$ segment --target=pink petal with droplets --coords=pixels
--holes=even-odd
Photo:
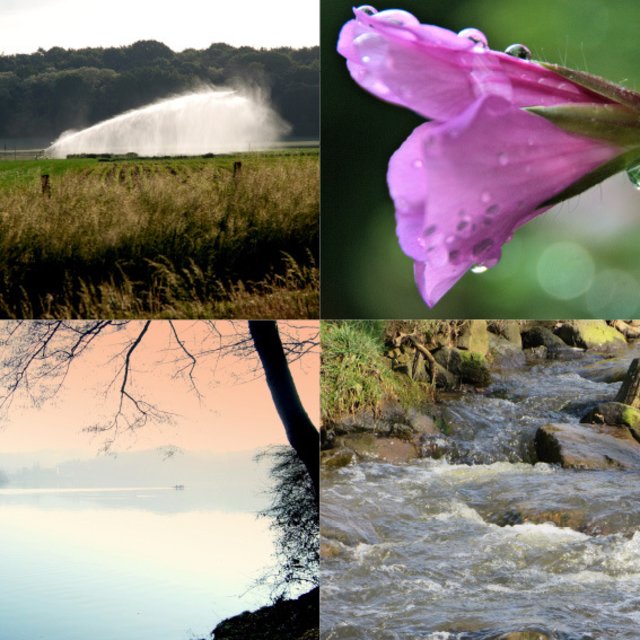
[[[620,153],[617,147],[595,140],[567,133],[543,118],[521,110],[501,97],[489,96],[478,100],[461,115],[444,123],[428,123],[417,128],[389,161],[388,184],[396,209],[397,231],[402,249],[416,261],[416,280],[426,302],[432,307],[473,264],[494,265],[499,258],[502,246],[518,227],[542,212],[541,205],[587,173]]]
[[[416,18],[404,11],[391,10],[372,14],[356,9],[354,19],[345,24],[339,36],[338,50],[348,61],[347,67],[355,81],[380,99],[409,108],[429,119],[444,120],[459,114],[480,96],[499,95],[510,100],[517,106],[547,106],[570,103],[604,103],[610,101],[586,90],[538,64],[493,51],[451,31],[430,25],[420,25]]]

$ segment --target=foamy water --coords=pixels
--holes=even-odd
[[[289,127],[268,104],[263,98],[234,90],[204,89],[199,91],[163,100],[122,114],[80,131],[63,133],[45,152],[48,157],[63,158],[70,154],[91,153],[105,153],[124,154],[129,152],[147,156],[174,155],[193,155],[247,151],[268,148],[288,132]]]
[[[579,418],[569,410],[572,401],[614,396],[620,384],[595,383],[577,375],[583,361],[549,363],[505,373],[485,395],[468,394],[446,402],[445,416],[462,459],[475,464],[456,464],[442,460],[424,460],[405,465],[366,463],[323,474],[321,505],[322,544],[329,550],[322,561],[322,640],[495,640],[512,631],[538,631],[555,640],[636,640],[640,621],[640,474],[634,472],[565,470],[552,465],[524,463],[537,426],[549,420],[577,422]],[[565,527],[558,515],[568,514]]]

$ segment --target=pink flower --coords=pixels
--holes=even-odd
[[[488,49],[484,34],[469,28],[459,34],[434,26],[420,24],[412,14],[398,10],[376,12],[372,7],[361,7],[341,31],[337,50],[347,59],[348,68],[355,81],[379,98],[411,109],[431,120],[416,129],[389,160],[388,183],[396,212],[397,234],[403,251],[414,260],[414,272],[419,291],[431,307],[474,265],[494,266],[500,258],[501,248],[517,228],[553,204],[583,190],[640,158],[639,114],[640,96],[599,78],[552,65],[547,66]]]

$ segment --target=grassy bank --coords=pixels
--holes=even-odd
[[[62,160],[8,161],[0,163],[0,313],[1,317],[318,317],[318,276],[317,272],[319,187],[317,152],[246,154],[232,157],[107,161],[85,158]],[[43,192],[41,177],[48,173],[51,190]],[[233,163],[240,160],[242,169],[234,175]]]
[[[418,405],[431,397],[434,391],[431,385],[413,381],[409,377],[392,371],[390,359],[385,355],[390,347],[388,343],[389,336],[400,327],[407,331],[421,331],[433,335],[447,321],[362,321],[325,321],[321,323],[322,341],[321,402],[322,420],[331,421],[364,410],[379,411],[385,400],[394,399],[407,406]]]

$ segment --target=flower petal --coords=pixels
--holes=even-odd
[[[416,280],[427,303],[431,306],[474,264],[494,265],[499,259],[502,246],[518,227],[542,212],[541,205],[584,175],[622,152],[617,147],[595,140],[567,133],[544,119],[519,109],[501,97],[489,96],[478,100],[461,115],[445,123],[428,123],[417,128],[391,158],[388,174],[389,187],[396,209],[397,231],[402,249],[421,266],[416,266]]]
[[[510,99],[518,106],[544,106],[580,102],[602,103],[611,102],[607,98],[593,93],[540,65],[487,49],[484,45],[439,27],[420,24],[415,17],[405,11],[391,10],[372,14],[371,10],[355,9],[355,18],[344,25],[338,41],[338,50],[348,61],[348,68],[355,81],[380,99],[409,108],[429,119],[442,120],[458,115],[479,97],[486,95],[498,95]]]

